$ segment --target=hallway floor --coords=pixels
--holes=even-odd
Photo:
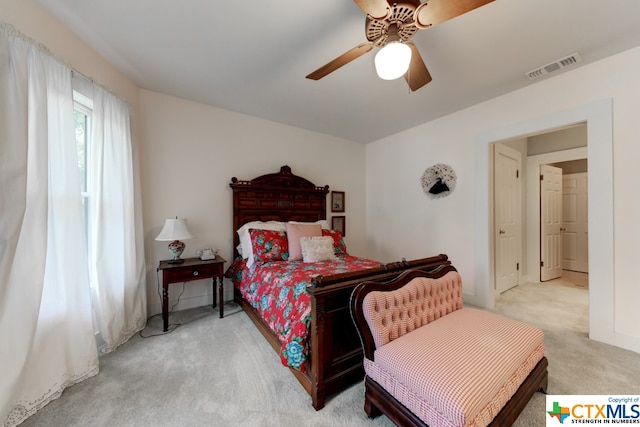
[[[589,277],[588,273],[576,272],[575,271],[563,270],[562,277],[545,282],[543,283],[570,287],[588,290]]]

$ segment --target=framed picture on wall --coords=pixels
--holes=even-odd
[[[346,221],[345,216],[332,216],[331,228],[336,231],[338,231],[343,235],[341,236],[345,236],[345,225]]]
[[[339,191],[332,191],[331,194],[331,211],[334,212],[345,212],[345,192]]]

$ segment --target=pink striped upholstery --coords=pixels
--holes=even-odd
[[[364,316],[371,330],[376,347],[379,348],[401,336],[437,319],[463,307],[462,285],[460,276],[457,271],[452,271],[437,279],[433,279],[421,277],[415,278],[401,288],[391,292],[373,291],[365,296],[362,307]]]
[[[365,359],[365,370],[368,375],[431,427],[487,426],[497,414],[544,355],[543,332],[532,326],[484,311],[470,308],[461,308],[377,348],[374,355],[375,362]]]

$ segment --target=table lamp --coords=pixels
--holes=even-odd
[[[177,217],[174,219],[166,219],[165,223],[163,228],[155,240],[158,241],[169,241],[168,250],[174,258],[168,262],[174,264],[178,264],[184,262],[180,257],[186,246],[181,240],[186,240],[194,237],[187,228],[187,219],[178,219]]]

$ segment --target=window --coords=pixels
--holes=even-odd
[[[88,199],[87,176],[87,167],[88,151],[90,147],[89,141],[90,133],[93,102],[87,97],[76,91],[73,92],[74,106],[74,113],[75,133],[78,164],[78,169],[80,176],[81,185],[80,192],[81,190],[84,212],[85,224],[88,224]],[[85,237],[87,237],[88,230],[85,225]]]

